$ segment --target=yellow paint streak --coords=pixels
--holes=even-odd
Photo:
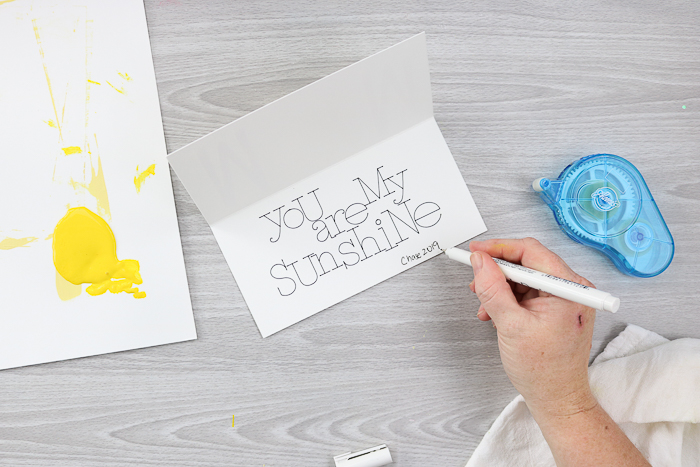
[[[114,90],[122,94],[125,94],[125,90],[124,92],[123,88],[119,89],[117,88],[108,81],[105,82],[110,85]]]
[[[99,155],[99,146],[96,134],[93,134],[95,141],[95,146],[97,154],[98,154],[97,159],[98,164],[96,173],[94,166],[91,162],[91,180],[87,186],[88,192],[97,200],[97,209],[99,214],[108,219],[111,219],[111,214],[108,194],[101,162],[101,158]],[[88,153],[90,148],[88,144]]]
[[[15,1],[16,0],[2,0],[4,1],[0,1],[0,5],[8,3]]]
[[[64,101],[62,109],[61,122],[62,125],[64,123],[65,109],[66,105],[68,101],[68,89],[69,83],[66,83],[66,91],[64,97]]]
[[[82,153],[82,151],[81,147],[77,146],[69,146],[71,147],[66,147],[62,148],[63,151],[65,155],[69,155],[78,153]]]
[[[133,285],[142,284],[139,261],[129,259],[120,261],[116,255],[116,240],[110,227],[101,217],[84,207],[68,209],[67,213],[58,223],[54,231],[53,246],[53,259],[56,270],[63,278],[75,286],[88,282],[87,293],[94,296],[103,294],[108,290],[112,293],[126,292],[132,294],[136,298],[144,298],[146,294]]]
[[[85,183],[81,182],[75,180],[71,177],[68,183],[73,189],[77,191],[80,188],[87,189],[87,187]]]
[[[10,238],[8,237],[0,241],[0,250],[8,250],[20,247],[24,247],[38,239],[36,237],[14,238]]]
[[[57,128],[56,123],[52,120],[50,119],[47,121],[44,122],[48,124],[47,125],[53,128]]]
[[[41,44],[39,29],[36,22],[36,19],[32,19],[33,28],[42,61],[43,66],[51,99],[56,121],[59,131],[59,135],[61,140],[63,139],[62,132],[58,117],[55,101],[52,90],[48,70],[44,58],[44,53],[43,48]]]
[[[91,179],[87,187],[89,193],[96,199],[98,212],[101,215],[111,219],[111,214],[108,194],[101,162],[101,159],[98,155],[98,163],[97,172],[95,172],[94,166],[91,166]]]
[[[56,273],[56,288],[59,298],[63,301],[67,301],[77,297],[82,293],[82,286],[70,283],[57,272]]]
[[[134,178],[134,182],[137,192],[140,192],[141,188],[147,177],[151,175],[155,175],[155,164],[152,164],[145,170]],[[138,171],[138,165],[136,169]]]
[[[119,77],[120,76],[127,81],[131,81],[133,79],[126,73],[122,73],[118,72]]]
[[[98,85],[101,85],[101,83],[88,79],[87,81],[90,83]]]

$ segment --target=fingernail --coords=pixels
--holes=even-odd
[[[480,271],[481,270],[483,265],[483,261],[480,254],[478,252],[474,253],[470,256],[470,260],[474,271],[474,274],[477,275]]]
[[[472,280],[469,285],[469,289],[473,292],[475,291],[474,286],[474,280]]]
[[[482,311],[483,310],[478,310],[476,315],[477,317],[477,319],[480,315]]]

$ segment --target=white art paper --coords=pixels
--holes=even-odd
[[[144,9],[142,0],[110,2],[91,0],[50,2],[18,1],[0,3],[0,127],[2,146],[0,158],[0,369],[152,346],[196,338],[170,178]],[[68,209],[83,206],[103,218],[114,232],[118,258],[138,260],[143,283],[138,286],[147,296],[139,300],[125,292],[92,296],[86,293],[86,285],[72,285],[58,274],[53,262],[53,232]]]
[[[426,260],[487,230],[433,116],[425,37],[423,33],[335,73],[254,112],[171,154],[168,160],[207,219],[263,337],[272,334]]]

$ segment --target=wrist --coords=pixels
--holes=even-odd
[[[557,465],[577,466],[590,465],[602,467],[639,466],[650,467],[649,463],[610,416],[604,410],[591,395],[590,397],[578,394],[566,403],[534,405],[532,414],[551,450]]]
[[[600,407],[588,386],[587,388],[572,392],[563,397],[553,400],[525,400],[533,417],[541,427],[558,427],[568,423],[582,414],[594,411]]]

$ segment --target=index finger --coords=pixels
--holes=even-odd
[[[469,246],[471,251],[483,251],[494,257],[499,258],[559,277],[588,286],[593,286],[589,281],[575,273],[560,257],[544,246],[536,239],[529,237],[522,239],[494,239],[483,241],[472,241]]]

